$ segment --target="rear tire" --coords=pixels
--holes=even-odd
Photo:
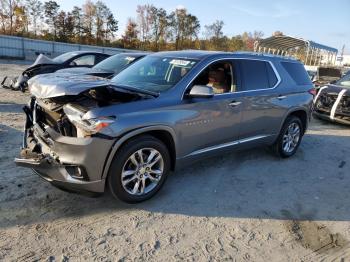
[[[301,142],[304,133],[304,129],[301,121],[298,117],[294,116],[289,116],[286,120],[276,141],[274,145],[272,146],[274,151],[279,157],[286,158],[293,156],[296,152]]]
[[[122,146],[115,155],[109,170],[107,182],[109,189],[114,197],[128,203],[138,203],[149,199],[157,193],[163,185],[170,171],[171,161],[170,155],[166,146],[160,140],[148,135],[144,135],[132,139]]]

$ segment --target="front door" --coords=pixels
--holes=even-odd
[[[229,60],[223,60],[211,64],[196,78],[190,86],[199,85],[207,85],[212,87],[215,93],[213,97],[209,98],[194,98],[184,97],[183,102],[180,106],[183,111],[189,116],[180,123],[180,140],[181,145],[178,153],[180,156],[199,155],[222,148],[233,146],[237,142],[239,133],[239,126],[241,119],[241,114],[242,100],[234,94],[238,84],[234,63]]]

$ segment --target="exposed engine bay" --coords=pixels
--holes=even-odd
[[[47,98],[37,98],[33,96],[30,103],[31,111],[33,111],[33,122],[43,127],[48,126],[52,128],[57,132],[64,136],[75,137],[84,137],[96,134],[89,129],[98,121],[94,122],[90,119],[83,119],[83,117],[89,110],[100,107],[104,107],[121,103],[130,102],[146,98],[146,96],[137,93],[124,91],[125,90],[117,90],[108,86],[103,87],[93,88],[78,95],[63,96]],[[110,119],[103,119],[103,128],[107,125],[106,121],[112,122],[115,117],[110,115]]]

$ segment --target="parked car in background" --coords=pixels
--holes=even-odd
[[[314,110],[313,114],[315,117],[340,123],[350,125],[350,74],[347,74],[335,83],[320,88],[319,92],[315,98],[314,103]]]
[[[341,68],[339,68],[331,66],[305,66],[306,69],[312,81],[317,89],[327,84],[332,83],[333,83],[338,80],[342,77],[342,72]]]
[[[66,73],[78,75],[92,75],[107,78],[109,78],[117,74],[130,65],[140,59],[147,55],[148,53],[143,52],[141,53],[122,53],[114,55],[106,59],[101,62],[90,68],[84,67],[71,68],[61,69],[55,72],[57,74],[66,74]]]
[[[77,75],[60,78],[60,82],[48,75],[46,82],[41,85],[30,85],[31,101],[24,109],[27,116],[22,150],[19,158],[15,159],[17,165],[32,168],[37,174],[58,187],[75,191],[104,192],[107,185],[115,197],[130,203],[140,202],[150,198],[162,187],[170,171],[203,158],[218,154],[225,155],[230,150],[262,146],[271,146],[280,157],[286,158],[295,154],[300,144],[309,122],[315,90],[302,64],[296,60],[281,57],[251,53],[234,53],[199,51],[176,51],[154,53],[134,63],[110,80],[92,76]]]
[[[8,89],[25,91],[27,87],[27,81],[34,76],[41,74],[51,73],[63,68],[84,67],[91,67],[97,64],[103,60],[110,56],[110,55],[98,52],[84,51],[75,51],[71,52],[68,52],[51,59],[41,54],[39,55],[34,63],[22,72],[20,76],[11,80],[6,77],[2,80],[1,86]]]
[[[147,55],[147,53],[134,53],[132,54],[124,53],[115,55],[104,60],[95,66],[91,68],[82,67],[66,69],[59,70],[54,73],[37,75],[30,80],[31,86],[35,88],[37,87],[43,89],[40,91],[45,92],[46,89],[48,93],[49,92],[55,92],[52,88],[52,83],[60,83],[62,77],[66,81],[70,78],[74,84],[77,79],[79,79],[79,76],[86,75],[101,77],[106,78],[110,78],[114,76],[138,60]],[[85,84],[87,79],[83,80],[83,89]],[[48,82],[50,83],[48,90],[46,83]],[[95,79],[93,76],[91,79]],[[76,84],[74,88],[77,88]],[[59,85],[57,88],[60,89]]]

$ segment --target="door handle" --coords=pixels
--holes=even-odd
[[[235,107],[241,104],[243,102],[237,101],[232,101],[232,102],[228,104],[230,105],[228,106]]]
[[[279,100],[283,100],[284,99],[288,97],[284,95],[279,95],[278,98]]]

